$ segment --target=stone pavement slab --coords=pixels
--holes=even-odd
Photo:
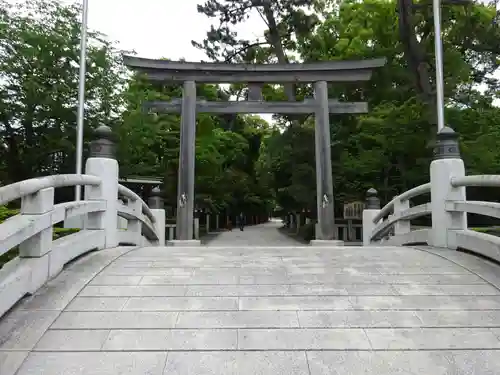
[[[215,246],[188,248],[144,248],[122,252],[101,251],[68,268],[45,289],[20,304],[0,320],[0,375],[165,375],[169,374],[224,375],[276,374],[323,375],[409,374],[430,375],[500,374],[500,291],[488,281],[500,267],[452,252],[443,254],[411,248],[381,247],[312,248],[298,244],[286,246]]]

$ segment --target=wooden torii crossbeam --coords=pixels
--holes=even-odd
[[[131,56],[124,56],[124,63],[133,70],[145,74],[149,80],[170,83],[183,83],[183,99],[175,99],[169,102],[149,102],[144,105],[152,111],[172,113],[181,113],[181,133],[179,165],[177,225],[178,240],[189,241],[193,239],[194,183],[196,114],[201,112],[220,114],[250,113],[315,114],[316,171],[318,218],[318,231],[315,237],[320,240],[335,240],[333,197],[333,182],[331,163],[329,114],[334,113],[364,113],[368,110],[366,102],[345,103],[328,99],[328,82],[343,82],[366,81],[371,78],[372,70],[386,64],[386,58],[352,61],[333,61],[309,63],[275,64],[237,64],[186,62],[148,59]],[[248,101],[240,102],[210,102],[196,99],[196,82],[207,83],[248,83]],[[266,102],[262,100],[262,86],[267,83],[314,83],[314,98],[302,101]]]
[[[255,101],[216,101],[196,100],[196,112],[201,113],[224,114],[236,114],[240,113],[257,114],[272,114],[276,113],[283,114],[307,114],[314,113],[317,107],[315,99],[307,99],[301,102],[291,102],[285,101],[277,102]],[[341,102],[329,99],[328,104],[328,109],[331,114],[358,114],[368,112],[368,104],[365,102]],[[182,107],[182,99],[174,99],[168,102],[156,101],[148,102],[144,103],[144,108],[152,112],[171,113],[181,113]]]
[[[181,83],[181,82],[192,81],[204,83],[284,83],[295,82],[310,83],[322,81],[331,82],[342,82],[365,81],[371,79],[372,70],[386,64],[386,58],[348,61],[333,61],[306,63],[274,64],[233,64],[221,63],[187,62],[149,59],[132,56],[123,56],[125,65],[132,69],[146,74],[149,80],[154,81]]]

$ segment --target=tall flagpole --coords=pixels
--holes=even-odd
[[[436,81],[436,93],[437,127],[438,133],[444,126],[444,87],[443,64],[442,42],[441,33],[441,0],[433,0],[434,32],[435,30],[435,59]]]
[[[85,85],[86,68],[87,46],[87,34],[88,12],[88,0],[83,0],[82,20],[81,25],[80,56],[79,79],[78,104],[77,125],[76,165],[76,174],[82,174],[83,152],[83,137],[84,119]],[[81,196],[81,186],[75,186],[75,200],[80,202]]]

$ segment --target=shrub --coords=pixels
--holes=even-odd
[[[55,240],[80,231],[80,229],[76,228],[57,228],[56,226],[53,230],[53,240]]]
[[[20,210],[16,209],[10,209],[5,206],[0,206],[0,224],[9,218],[18,214]]]

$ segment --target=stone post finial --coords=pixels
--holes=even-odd
[[[94,130],[95,138],[90,145],[90,157],[95,158],[100,158],[115,159],[115,150],[116,148],[114,135],[110,127],[103,125]]]
[[[461,159],[459,149],[458,140],[459,136],[451,127],[445,126],[438,132],[436,141],[434,149],[434,160],[443,159]]]
[[[161,190],[158,186],[153,189],[152,189],[150,198],[148,200],[148,204],[151,209],[163,209],[164,207],[164,201],[162,197],[162,192]]]
[[[374,188],[370,188],[367,192],[366,195],[365,208],[368,209],[380,209],[380,199],[377,197],[378,193]]]

